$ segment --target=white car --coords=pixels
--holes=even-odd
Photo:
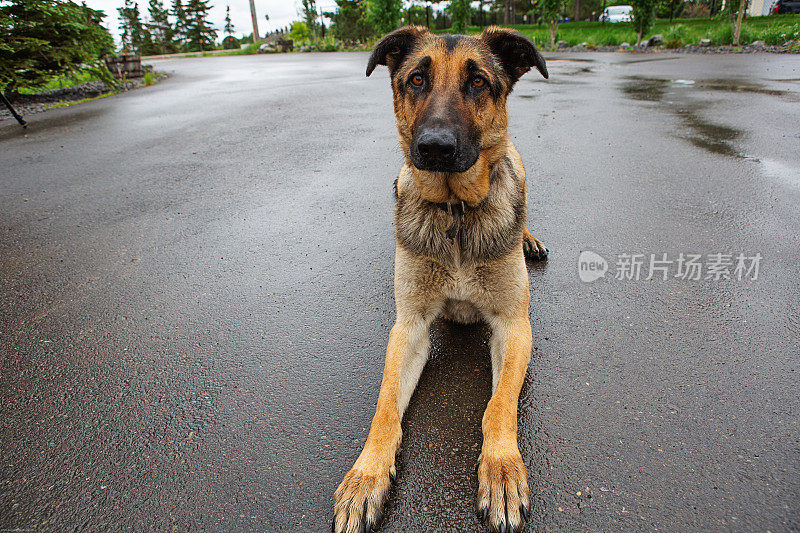
[[[608,22],[612,23],[623,22],[629,22],[633,19],[631,15],[633,10],[632,6],[628,5],[618,5],[616,6],[611,6],[606,8],[600,16],[598,20],[601,22]]]

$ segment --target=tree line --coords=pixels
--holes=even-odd
[[[469,26],[480,27],[495,24],[509,25],[518,24],[544,24],[550,28],[550,46],[554,47],[559,23],[569,21],[596,21],[606,7],[618,4],[629,4],[633,6],[634,26],[641,40],[651,27],[656,17],[668,18],[712,16],[718,14],[723,4],[731,19],[739,2],[719,0],[451,0],[415,0],[411,2],[400,0],[336,0],[336,11],[323,14],[332,21],[330,30],[336,38],[347,43],[365,43],[404,24],[416,24],[435,29],[450,29],[454,32],[465,32]],[[303,0],[304,23],[309,29],[309,35],[314,35],[313,28],[319,24],[314,16],[314,0]]]
[[[120,37],[123,50],[144,55],[150,55],[216,49],[218,32],[208,19],[211,3],[207,0],[175,0],[166,8],[162,0],[149,0],[147,7],[147,17],[144,21],[138,3],[131,0],[125,0],[124,6],[118,9],[119,17]],[[223,46],[230,48],[238,48],[238,41],[233,36],[235,29],[230,18],[230,6],[226,7]]]

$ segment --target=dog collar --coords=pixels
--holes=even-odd
[[[463,223],[463,218],[467,207],[463,201],[459,203],[455,204],[448,202],[434,204],[438,208],[448,212],[448,214],[454,217],[453,223],[446,231],[447,238],[454,242],[457,234],[459,238],[459,244],[462,249],[466,248],[467,242],[467,235],[466,228]]]

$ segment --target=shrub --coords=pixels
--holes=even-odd
[[[693,3],[686,6],[683,11],[683,15],[687,18],[708,18],[710,15],[710,10],[708,6],[703,4],[697,3]]]
[[[685,25],[679,24],[670,27],[665,33],[664,38],[664,46],[669,49],[673,49],[681,47],[689,41],[689,33],[688,29]]]
[[[769,27],[765,29],[759,34],[759,38],[769,45],[782,45],[797,38],[800,33],[800,25],[795,25],[794,27],[776,26]]]
[[[305,22],[300,21],[296,21],[291,24],[291,31],[288,37],[296,41],[303,41],[309,39],[310,35],[310,32]]]

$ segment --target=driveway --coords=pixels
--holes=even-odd
[[[10,119],[0,124],[0,527],[30,530],[192,530],[327,531],[333,491],[360,451],[376,402],[387,337],[394,318],[392,183],[401,164],[386,69],[365,78],[366,53],[186,58],[153,63],[171,76],[157,85],[98,101],[30,116],[27,135]],[[550,81],[529,72],[510,96],[510,131],[529,172],[529,224],[551,250],[548,262],[530,266],[534,352],[520,404],[520,444],[535,500],[530,530],[786,531],[800,529],[800,369],[800,150],[800,56],[762,55],[587,54],[550,56]],[[482,531],[473,514],[481,416],[491,388],[487,330],[439,323],[433,328],[433,353],[404,421],[404,440],[384,531]],[[686,270],[689,255],[699,255],[700,276]]]

